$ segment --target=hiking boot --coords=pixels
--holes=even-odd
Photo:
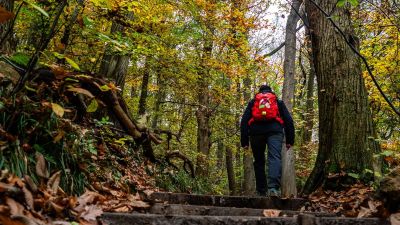
[[[281,197],[281,191],[275,188],[270,188],[272,189],[268,189],[268,196],[271,197]]]

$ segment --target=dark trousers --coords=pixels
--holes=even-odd
[[[283,133],[276,133],[271,135],[264,135],[250,136],[250,142],[254,158],[254,167],[256,179],[256,189],[258,193],[262,194],[266,193],[267,182],[266,177],[266,163],[265,154],[266,146],[268,146],[268,189],[274,188],[276,189],[280,189],[281,173],[282,167],[281,158],[281,154],[283,138]]]

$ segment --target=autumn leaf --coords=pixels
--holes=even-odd
[[[14,16],[15,15],[11,12],[0,6],[0,24],[5,22],[13,18]]]
[[[79,216],[83,219],[90,222],[92,221],[96,221],[96,219],[97,217],[102,215],[103,211],[102,210],[99,206],[95,205],[88,205],[90,206],[86,206],[84,212]]]
[[[63,107],[56,103],[51,103],[52,109],[55,114],[60,117],[63,117],[65,111]]]
[[[60,182],[61,175],[61,171],[59,171],[55,173],[50,177],[48,182],[47,183],[47,187],[51,190],[52,190],[53,193],[56,193],[58,189]]]
[[[266,209],[264,210],[263,211],[263,215],[266,217],[279,217],[279,216],[281,212],[281,210],[271,209]]]
[[[94,96],[91,92],[87,90],[82,88],[72,87],[67,90],[73,92],[77,93],[82,94],[83,94],[91,98],[94,98]]]
[[[29,209],[33,209],[34,207],[34,201],[32,193],[24,186],[22,190],[23,191],[26,204],[31,208]]]
[[[71,59],[67,57],[65,57],[66,62],[70,65],[72,65],[70,66],[76,70],[80,71],[81,70],[79,66],[76,62]]]
[[[53,141],[53,143],[57,143],[58,142],[65,136],[65,132],[61,130],[56,134],[58,135],[54,136]]]
[[[49,176],[49,171],[48,173],[46,162],[43,155],[41,153],[37,152],[36,151],[35,157],[36,155],[36,174],[41,177],[44,178],[48,178]]]
[[[96,99],[92,99],[91,103],[88,105],[90,106],[88,106],[86,111],[90,113],[97,111],[98,105],[98,103]]]

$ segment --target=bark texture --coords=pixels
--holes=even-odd
[[[140,99],[139,100],[138,113],[139,115],[143,115],[146,113],[147,103],[148,91],[148,87],[150,76],[150,70],[149,65],[150,65],[149,61],[150,59],[148,58],[145,65],[143,75],[141,87]]]
[[[301,145],[299,153],[299,157],[304,163],[308,163],[310,160],[310,152],[308,146],[311,141],[312,136],[312,132],[314,125],[314,86],[316,73],[315,75],[315,69],[313,60],[313,56],[311,50],[312,49],[310,32],[308,28],[306,28],[306,43],[307,55],[309,59],[310,71],[309,69],[306,85],[306,98],[305,113],[303,118],[304,120],[304,124],[302,128],[301,135]]]
[[[361,173],[366,169],[373,169],[373,154],[379,152],[379,147],[374,140],[374,133],[370,111],[368,107],[367,96],[361,69],[361,61],[352,51],[332,25],[311,1],[306,0],[306,10],[309,20],[312,42],[314,61],[318,84],[319,122],[319,151],[315,166],[305,186],[305,193],[310,193],[326,181],[327,174],[331,172],[336,173],[341,171]],[[348,39],[353,45],[357,47],[357,39],[352,28],[350,12],[345,8],[336,6],[337,0],[317,0],[316,3],[326,12],[332,12],[331,16],[343,31]]]
[[[236,195],[236,187],[235,189],[236,184],[234,171],[233,160],[233,156],[232,149],[228,146],[226,147],[225,147],[226,165],[228,180],[228,184],[230,195]]]
[[[296,48],[296,32],[297,24],[300,18],[298,15],[299,9],[302,1],[298,0],[292,0],[292,7],[289,14],[286,26],[285,47],[284,74],[284,80],[282,98],[290,113],[292,114],[293,110],[294,95],[295,85],[296,83],[295,76]],[[285,145],[283,145],[282,150],[282,181],[281,179],[282,187],[282,196],[287,197],[294,196],[298,195],[297,194],[295,175],[295,156],[293,150],[293,148],[287,149]]]
[[[112,52],[111,46],[107,46],[103,56],[101,64],[99,73],[105,77],[115,81],[116,85],[120,87],[122,90],[124,89],[125,81],[129,64],[130,56],[129,54],[115,53]],[[123,33],[125,29],[122,25],[114,21],[111,28],[111,34]],[[128,13],[127,18],[129,19],[133,19],[133,13]]]

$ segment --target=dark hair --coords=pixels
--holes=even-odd
[[[266,85],[261,85],[259,89],[259,92],[272,92],[272,90],[270,86]]]

